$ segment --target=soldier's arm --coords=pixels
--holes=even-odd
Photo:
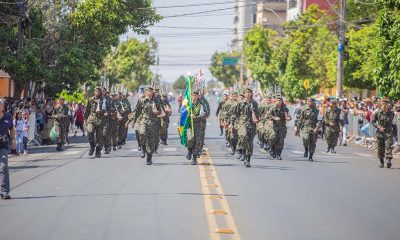
[[[378,120],[379,113],[378,111],[375,115],[374,113],[374,117],[372,121],[371,122],[372,126],[376,128],[376,129],[380,129],[382,126],[379,125]]]
[[[135,108],[134,116],[133,117],[133,121],[135,124],[137,120],[142,111],[143,107],[142,100],[139,100],[137,103],[136,107]]]

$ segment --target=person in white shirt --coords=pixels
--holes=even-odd
[[[24,148],[23,155],[25,155],[27,154],[28,146],[27,147],[29,131],[30,126],[29,121],[29,112],[24,112],[23,115],[24,124],[23,129],[23,146]]]

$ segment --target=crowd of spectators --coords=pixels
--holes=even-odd
[[[341,133],[340,144],[347,145],[349,139],[355,139],[355,143],[364,145],[373,144],[376,129],[373,129],[371,122],[377,110],[379,110],[381,106],[381,102],[382,98],[375,97],[360,99],[356,98],[350,99],[342,98],[344,99],[336,99],[341,110],[340,123],[341,121]],[[329,102],[335,98],[325,96],[322,100],[316,101],[318,110],[320,110],[319,119],[322,123],[322,128],[319,136],[323,139],[325,135],[325,131],[324,116],[329,106]],[[395,134],[395,144],[398,145],[398,127],[400,123],[400,100],[391,102],[390,109],[396,114],[392,124]],[[305,105],[303,101],[299,100],[297,103],[294,114],[295,118],[300,116],[301,109]]]
[[[52,99],[43,100],[45,99],[28,98],[20,100],[16,100],[12,98],[4,98],[5,108],[5,112],[9,113],[12,117],[15,131],[15,141],[12,141],[10,145],[11,154],[18,155],[24,155],[28,153],[28,148],[33,144],[49,145],[54,143],[53,142],[50,137],[50,132],[54,124],[52,117],[53,110],[57,103],[58,102]],[[74,133],[74,136],[77,136],[78,130],[81,131],[83,136],[85,136],[84,123],[84,107],[81,102],[77,103],[69,102],[71,103],[67,103],[69,110],[68,114],[70,118],[70,125],[68,128],[69,132]]]

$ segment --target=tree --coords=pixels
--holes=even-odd
[[[211,59],[211,65],[209,69],[213,77],[214,77],[219,81],[223,82],[225,86],[226,87],[230,87],[232,86],[239,81],[240,75],[240,71],[238,66],[227,65],[223,65],[223,59],[226,57],[239,57],[240,55],[239,53],[235,52],[220,52],[216,51],[213,55]]]
[[[376,65],[376,71],[373,78],[379,92],[391,98],[400,99],[400,19],[400,1],[396,0],[378,0],[377,2],[381,8],[377,21],[377,46],[374,50]]]
[[[365,26],[359,30],[355,29],[351,29],[347,34],[349,42],[347,49],[349,56],[349,60],[345,62],[345,74],[344,85],[348,87],[363,89],[375,89],[373,79],[375,68],[375,62],[373,59],[374,51],[377,47],[377,38],[376,36],[377,26],[374,24]]]
[[[182,75],[174,82],[173,87],[174,90],[185,90],[186,88],[186,79],[184,75]]]
[[[297,21],[290,22],[285,26],[288,36],[289,45],[285,72],[281,79],[281,84],[286,97],[290,100],[297,98],[304,98],[306,93],[303,87],[303,80],[308,79],[310,83],[309,95],[315,93],[319,86],[332,86],[335,79],[336,68],[335,61],[335,47],[336,45],[335,36],[329,31],[328,26],[329,17],[315,5],[311,5],[305,13],[301,15]]]
[[[150,69],[150,65],[154,65],[156,62],[155,52],[157,48],[157,44],[153,38],[141,42],[138,40],[133,38],[119,44],[115,51],[109,55],[104,61],[104,65],[102,69],[102,75],[110,80],[110,85],[121,83],[129,89],[135,89],[142,84],[147,84],[152,80],[154,76]]]
[[[277,72],[274,65],[271,64],[271,59],[273,54],[272,43],[272,39],[277,36],[277,32],[265,28],[261,25],[255,25],[247,32],[245,37],[244,44],[244,52],[247,66],[250,70],[253,78],[261,83],[265,87],[272,86],[276,85],[277,81]]]

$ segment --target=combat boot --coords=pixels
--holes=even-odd
[[[115,151],[117,150],[116,146],[113,146],[112,150]]]
[[[247,168],[251,167],[250,162],[251,156],[247,156],[245,157],[244,166]]]
[[[384,160],[385,159],[381,158],[378,160],[380,161],[379,168],[384,168]]]
[[[388,159],[387,166],[387,168],[391,168],[392,165],[391,160],[392,159]]]
[[[57,143],[57,145],[56,150],[59,151],[60,151],[60,144]]]
[[[220,127],[220,136],[223,136],[223,127]]]
[[[143,146],[141,147],[140,156],[141,158],[145,158],[145,146]]]
[[[197,165],[197,156],[195,155],[193,155],[193,159],[192,160],[191,165]]]
[[[331,146],[329,144],[328,147],[326,151],[326,153],[329,153],[331,150]]]
[[[95,148],[93,143],[90,143],[89,157],[90,156],[92,156],[94,152]]]
[[[101,156],[101,148],[97,147],[96,148],[95,157],[98,158],[102,157]]]
[[[110,147],[106,146],[105,145],[104,154],[109,154],[110,153],[109,148]]]
[[[276,147],[271,147],[271,151],[272,155],[271,153],[272,158],[276,159],[277,158]]]
[[[147,153],[147,159],[146,164],[148,165],[152,165],[152,154],[151,153]]]
[[[235,154],[236,150],[233,146],[231,149],[231,150],[230,154],[233,155]]]
[[[59,145],[59,151],[63,151],[63,147],[61,143]]]
[[[311,162],[315,161],[313,159],[313,154],[315,153],[310,153],[309,155],[309,159],[307,159]]]
[[[188,154],[186,154],[186,159],[188,160],[192,160],[192,151],[188,151]]]
[[[277,150],[277,158],[278,160],[282,160],[281,154],[282,152],[282,150]]]
[[[334,147],[331,147],[331,152],[332,154],[336,154],[336,150],[335,152]]]
[[[238,150],[238,155],[237,159],[240,160],[241,159],[243,154],[241,149]]]
[[[307,158],[309,153],[308,152],[309,148],[307,147],[305,147],[304,158]]]

